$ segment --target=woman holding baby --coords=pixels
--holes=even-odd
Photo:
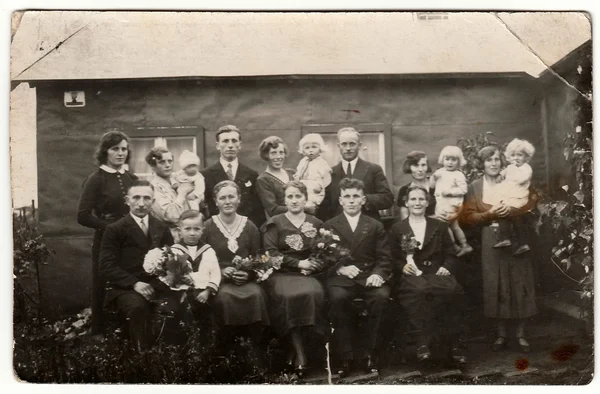
[[[515,198],[507,198],[506,194],[514,189],[519,192],[524,187],[528,190],[529,184],[516,187],[508,187],[506,183],[500,183],[503,164],[503,155],[496,146],[489,146],[479,150],[478,157],[484,173],[483,177],[473,182],[469,187],[459,219],[462,226],[474,228],[481,237],[481,258],[483,285],[484,315],[497,320],[497,336],[492,348],[496,351],[506,347],[508,343],[507,325],[510,321],[516,324],[515,336],[520,349],[524,352],[530,352],[530,346],[525,337],[525,319],[538,314],[535,299],[535,280],[533,262],[529,248],[524,248],[528,241],[523,233],[516,229],[519,235],[509,240],[500,228],[499,222],[517,219],[520,225],[523,218],[535,205],[535,196],[527,194],[521,200],[525,202],[519,207],[511,206],[511,202]],[[531,177],[530,173],[528,177],[521,176],[527,183]],[[514,172],[525,172],[522,167]],[[524,164],[515,162],[518,168]]]

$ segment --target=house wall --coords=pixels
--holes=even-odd
[[[425,150],[434,164],[440,149],[449,144],[455,144],[458,138],[476,135],[481,132],[492,131],[501,144],[515,137],[526,138],[539,148],[543,145],[540,109],[542,100],[539,85],[532,77],[520,76],[437,77],[401,77],[321,78],[215,79],[158,81],[62,82],[37,84],[37,129],[40,226],[57,252],[56,264],[47,268],[45,274],[51,283],[47,291],[53,305],[67,305],[73,308],[86,305],[89,292],[91,230],[79,226],[76,221],[76,211],[82,182],[96,167],[93,158],[95,146],[101,134],[110,129],[126,130],[137,127],[164,126],[202,126],[205,131],[205,164],[210,165],[218,159],[214,146],[214,135],[219,126],[235,123],[243,132],[243,161],[261,173],[265,166],[258,156],[257,146],[264,137],[279,134],[287,143],[292,153],[286,164],[294,168],[300,158],[295,151],[302,125],[329,123],[389,123],[392,128],[393,173],[387,176],[395,191],[410,179],[400,170],[406,154],[414,149]],[[66,108],[62,101],[66,90],[85,90],[86,107]],[[534,184],[545,187],[545,156],[540,154],[534,157]],[[66,296],[60,286],[68,285],[73,294]],[[82,280],[75,283],[70,279],[75,275]]]

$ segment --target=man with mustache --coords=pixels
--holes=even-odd
[[[238,157],[239,152],[242,146],[242,137],[239,129],[233,125],[227,125],[219,128],[216,135],[216,148],[220,153],[219,162],[201,171],[202,174],[205,178],[205,200],[211,217],[219,213],[215,201],[214,188],[220,181],[230,180],[236,183],[240,189],[241,199],[239,207],[237,212],[241,215],[248,217],[259,229],[265,220],[264,211],[255,187],[258,173],[249,167],[239,162]]]
[[[173,244],[173,239],[169,228],[149,213],[154,202],[154,189],[150,182],[143,180],[135,180],[128,190],[125,200],[130,209],[129,214],[117,221],[107,226],[102,241],[99,259],[100,273],[111,286],[106,295],[105,305],[114,303],[127,324],[127,329],[132,346],[139,351],[146,350],[149,344],[148,322],[150,314],[150,300],[157,297],[167,297],[167,306],[174,314],[179,305],[178,293],[171,290],[156,277],[146,273],[143,267],[144,258],[148,251],[155,248]]]
[[[337,144],[342,158],[341,162],[332,168],[332,181],[327,189],[325,198],[317,213],[317,217],[324,220],[334,217],[343,212],[339,200],[340,194],[339,183],[344,178],[361,180],[364,185],[364,194],[366,199],[362,211],[366,215],[381,221],[379,211],[390,208],[394,202],[394,198],[383,170],[379,165],[362,160],[358,155],[362,145],[359,132],[351,127],[344,127],[337,132]]]

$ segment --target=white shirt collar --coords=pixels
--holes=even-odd
[[[232,172],[235,178],[239,164],[239,162],[238,158],[237,158],[230,162],[226,160],[224,160],[221,156],[219,160],[225,172],[227,172],[228,166],[230,163],[232,167]]]
[[[125,172],[125,168],[123,167],[122,166],[120,170],[116,170],[104,164],[100,166],[100,170],[101,169],[109,173],[117,173],[124,174]]]
[[[343,213],[348,221],[353,232],[356,230],[358,223],[359,220],[362,213],[360,213],[355,216],[351,216],[343,212]]]
[[[347,161],[343,159],[342,160],[342,165],[344,173],[346,174],[348,165],[348,163],[352,164],[351,165],[353,175],[354,174],[356,166],[358,159],[358,155],[355,159],[349,162]]]
[[[136,222],[140,227],[141,229],[141,223],[143,223],[145,224],[147,229],[149,228],[149,221],[148,219],[149,215],[147,215],[142,218],[139,217],[130,212],[130,214],[134,219]]]

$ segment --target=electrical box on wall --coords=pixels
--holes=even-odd
[[[83,91],[66,91],[64,94],[64,105],[67,107],[81,107],[85,106],[85,92]]]

